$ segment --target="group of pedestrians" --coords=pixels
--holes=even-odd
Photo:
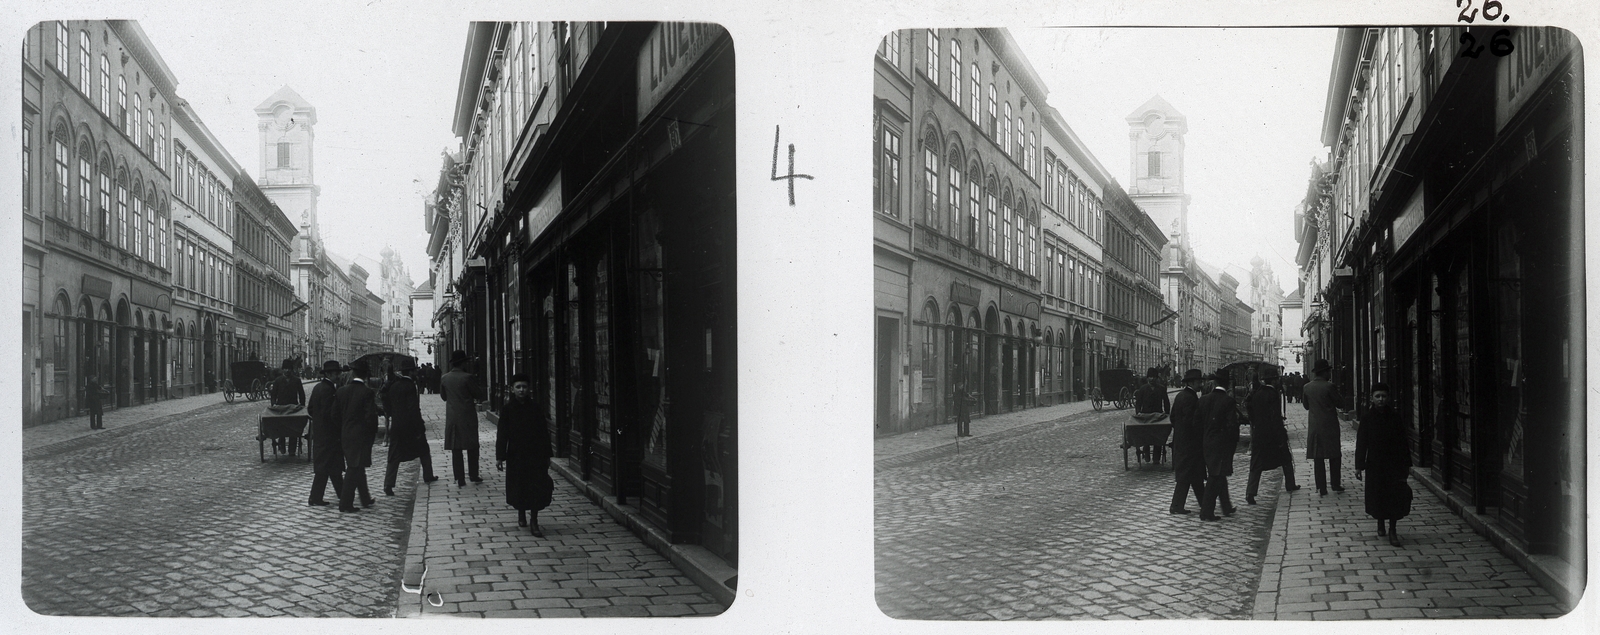
[[[1216,521],[1235,513],[1226,479],[1233,474],[1233,456],[1240,437],[1237,403],[1221,383],[1221,372],[1207,377],[1199,369],[1190,369],[1183,375],[1183,388],[1171,401],[1172,453],[1175,487],[1168,512],[1187,515],[1186,501],[1193,493],[1203,521]],[[1370,389],[1369,406],[1360,419],[1355,450],[1355,467],[1358,480],[1366,472],[1365,511],[1377,521],[1377,535],[1387,537],[1392,545],[1401,545],[1395,522],[1409,514],[1412,492],[1407,480],[1411,463],[1409,440],[1401,422],[1389,406],[1389,387],[1379,382]],[[1282,468],[1286,491],[1301,489],[1296,483],[1283,410],[1285,396],[1275,386],[1279,379],[1271,369],[1265,369],[1242,402],[1252,431],[1250,468],[1245,503],[1255,505],[1262,472]],[[1313,461],[1316,485],[1320,495],[1344,491],[1340,478],[1341,445],[1339,434],[1339,413],[1346,410],[1342,397],[1329,380],[1331,369],[1326,359],[1314,362],[1313,380],[1303,385],[1301,403],[1308,412],[1306,457]],[[1151,394],[1141,391],[1137,412],[1162,405]],[[1219,500],[1222,516],[1216,515]]]
[[[427,372],[404,359],[383,387],[381,396],[366,384],[370,369],[359,359],[347,367],[334,360],[324,361],[321,377],[307,399],[300,384],[286,375],[280,380],[294,384],[293,390],[275,382],[271,391],[274,404],[303,403],[311,418],[313,481],[308,504],[326,507],[325,492],[330,482],[337,495],[339,512],[355,513],[376,503],[368,491],[366,469],[372,465],[372,448],[376,439],[379,398],[390,423],[383,492],[392,497],[400,464],[414,460],[420,461],[424,483],[436,482],[420,404],[419,376]],[[528,395],[531,383],[526,374],[511,377],[510,396],[501,409],[495,445],[496,467],[506,472],[506,501],[518,511],[519,526],[529,527],[532,535],[543,537],[536,515],[551,502],[554,484],[548,473],[551,448],[548,426],[541,411]],[[444,446],[451,454],[453,474],[458,487],[484,482],[479,473],[478,410],[488,397],[471,370],[471,360],[464,351],[455,351],[450,358],[451,371],[438,376],[436,391],[446,403]],[[341,384],[339,378],[348,371],[350,377]]]

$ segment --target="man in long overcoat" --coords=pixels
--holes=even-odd
[[[1358,481],[1365,470],[1365,511],[1378,522],[1378,536],[1388,535],[1391,544],[1398,547],[1401,543],[1396,526],[1397,520],[1409,514],[1413,493],[1407,481],[1411,464],[1410,442],[1402,420],[1389,404],[1389,387],[1380,381],[1371,388],[1371,404],[1362,417],[1359,425],[1354,456],[1354,465]],[[1384,526],[1387,519],[1387,532]]]
[[[1171,514],[1186,514],[1190,512],[1184,507],[1188,494],[1192,490],[1197,503],[1203,505],[1203,491],[1206,473],[1203,452],[1203,422],[1200,417],[1198,391],[1202,381],[1202,373],[1197,369],[1189,369],[1183,376],[1184,388],[1173,398],[1170,418],[1172,422],[1172,463],[1176,484],[1169,509]]]
[[[1312,381],[1304,385],[1302,392],[1302,405],[1308,411],[1307,446],[1307,458],[1313,461],[1315,481],[1320,495],[1326,495],[1330,485],[1334,491],[1343,492],[1340,475],[1341,463],[1341,449],[1338,412],[1343,406],[1343,400],[1329,380],[1331,370],[1328,360],[1318,359],[1314,364]],[[1331,477],[1325,472],[1324,461],[1328,462]]]
[[[451,370],[440,378],[440,396],[446,403],[446,422],[444,434],[445,449],[451,451],[453,474],[459,487],[464,486],[468,476],[473,483],[483,482],[479,475],[479,439],[476,403],[486,399],[485,391],[468,371],[470,360],[465,352],[459,350],[452,353],[450,362]],[[465,452],[469,467],[464,474],[462,453]]]
[[[1300,489],[1295,481],[1292,457],[1282,411],[1283,403],[1280,393],[1272,384],[1275,374],[1264,374],[1246,398],[1246,408],[1252,428],[1251,447],[1251,461],[1246,493],[1246,503],[1254,506],[1262,472],[1282,467],[1286,491],[1292,491]]]
[[[339,413],[341,425],[341,438],[346,466],[344,486],[340,491],[340,512],[360,511],[354,505],[358,493],[362,507],[370,507],[374,502],[369,493],[365,469],[371,465],[372,446],[378,429],[378,416],[374,390],[366,385],[368,370],[359,360],[351,368],[352,372],[350,380],[337,391],[334,402],[335,411]]]
[[[1205,424],[1203,447],[1206,471],[1206,482],[1201,509],[1201,520],[1216,521],[1221,519],[1215,514],[1217,499],[1221,499],[1223,515],[1231,515],[1235,512],[1228,489],[1227,477],[1233,473],[1233,459],[1240,437],[1236,403],[1225,387],[1219,383],[1204,397],[1200,398],[1198,410]],[[1213,377],[1216,382],[1222,381],[1223,376],[1220,372]]]
[[[341,420],[334,404],[337,389],[333,380],[342,371],[342,366],[338,361],[328,360],[322,365],[322,377],[315,385],[307,402],[307,411],[311,418],[311,433],[314,480],[309,500],[311,506],[324,506],[329,504],[324,499],[325,488],[331,480],[336,496],[343,492],[344,455],[341,440]]]
[[[389,415],[390,425],[384,491],[385,495],[392,496],[399,464],[415,459],[420,459],[424,482],[430,483],[437,480],[432,468],[424,421],[420,412],[419,398],[416,382],[409,376],[419,371],[412,362],[402,361],[393,378],[385,387],[383,394],[384,411]]]

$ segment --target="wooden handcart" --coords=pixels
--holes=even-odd
[[[303,408],[282,414],[275,411],[274,407],[269,407],[260,415],[257,437],[261,462],[265,461],[267,442],[272,441],[274,459],[281,455],[297,456],[303,448],[307,462],[311,460],[311,442],[306,433],[310,414]]]
[[[1168,443],[1171,434],[1172,426],[1165,414],[1134,414],[1123,425],[1123,437],[1122,446],[1125,471],[1129,469],[1128,451],[1133,448],[1136,462],[1141,466],[1147,462],[1158,465],[1164,463],[1166,459]]]

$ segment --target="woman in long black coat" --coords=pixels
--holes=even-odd
[[[1355,451],[1355,469],[1359,479],[1365,470],[1365,508],[1368,514],[1378,520],[1378,536],[1387,534],[1392,545],[1400,546],[1395,521],[1408,515],[1413,492],[1407,482],[1411,462],[1411,456],[1408,437],[1399,418],[1388,405],[1388,387],[1381,382],[1372,388],[1371,405],[1360,420]],[[1384,521],[1388,522],[1386,533]]]
[[[511,396],[501,408],[496,437],[496,466],[505,470],[507,504],[518,510],[519,526],[530,526],[530,532],[535,536],[544,537],[537,520],[538,511],[548,506],[551,501],[554,485],[548,471],[552,451],[547,424],[537,406],[529,397],[530,380],[526,374],[516,374],[511,379]]]

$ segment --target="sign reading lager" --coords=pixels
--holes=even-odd
[[[716,24],[683,22],[679,23],[663,23],[656,26],[640,49],[637,66],[638,80],[638,118],[642,122],[712,44],[726,34],[725,30]]]
[[[1496,130],[1503,128],[1529,100],[1552,71],[1568,59],[1575,46],[1575,38],[1569,31],[1555,27],[1524,27],[1513,31],[1515,50],[1509,55],[1500,59],[1496,72]]]

